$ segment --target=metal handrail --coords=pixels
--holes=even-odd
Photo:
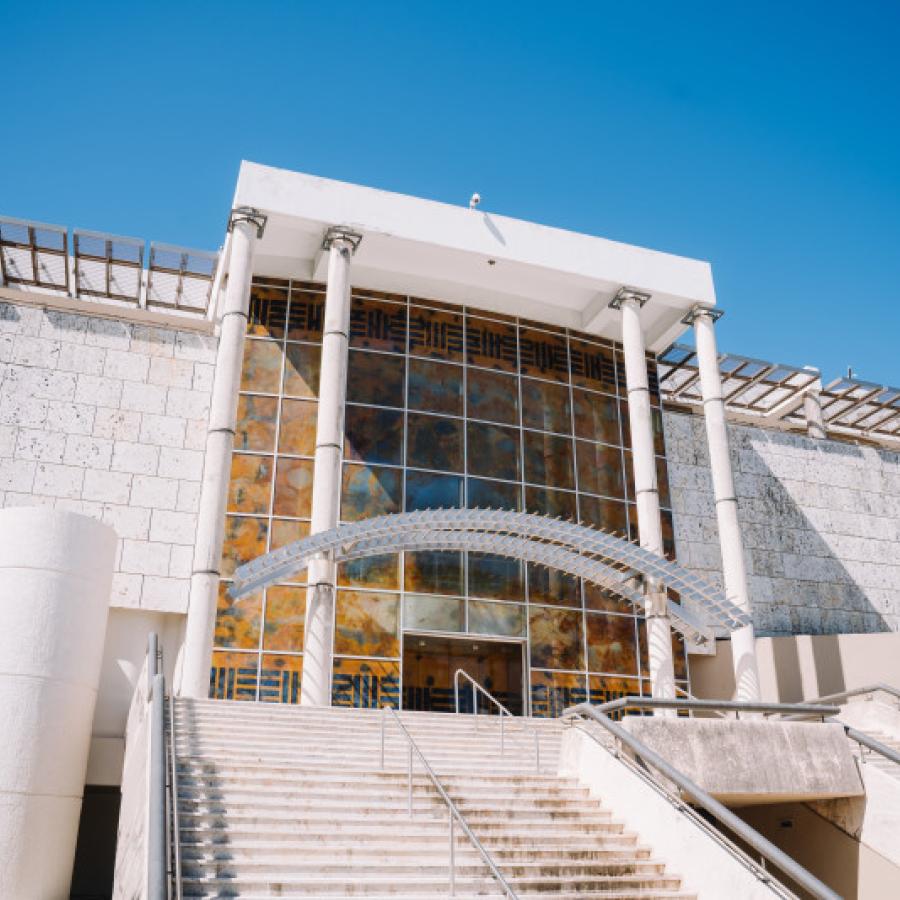
[[[878,682],[874,684],[841,692],[826,695],[802,702],[807,703],[836,702],[849,699],[856,696],[867,695],[871,695],[879,692],[888,694],[896,698],[900,708],[900,689],[887,684]]]
[[[665,709],[714,711],[718,710],[735,712],[738,716],[741,713],[761,713],[765,715],[781,715],[792,714],[800,716],[815,716],[823,718],[832,716],[839,712],[839,708],[834,706],[813,704],[783,704],[775,703],[697,699],[687,700],[626,696],[593,707],[603,712],[616,711],[626,708]]]
[[[413,811],[412,799],[413,793],[413,765],[414,753],[418,756],[426,773],[448,808],[449,814],[449,896],[456,896],[455,873],[455,846],[454,823],[457,822],[481,856],[491,873],[511,900],[518,900],[518,896],[503,876],[490,854],[472,831],[464,817],[445,789],[415,741],[397,714],[393,707],[387,705],[382,708],[381,727],[381,770],[385,768],[385,724],[389,712],[409,744],[408,761],[408,815],[412,819]]]
[[[698,700],[698,698],[689,691],[676,684],[674,686],[675,692],[680,694],[687,699],[692,700]],[[725,712],[717,710],[711,710],[718,718],[728,718]]]
[[[500,710],[499,716],[500,724],[500,748],[501,756],[505,756],[505,732],[504,717],[516,718],[500,701],[463,669],[459,667],[454,674],[454,686],[455,708],[456,714],[460,715],[460,702],[459,679],[461,675],[472,684],[473,706],[473,714],[477,716],[478,712],[477,691],[481,693]],[[535,771],[540,774],[540,737],[538,729],[529,723],[528,727],[534,735],[535,757]],[[523,717],[521,731],[525,734],[527,719]]]
[[[159,671],[158,642],[156,634],[151,634],[148,640],[149,721],[150,738],[149,757],[148,838],[147,843],[148,864],[147,873],[147,900],[168,900],[168,828],[166,812],[166,758],[165,727],[165,676]]]
[[[620,700],[594,707],[588,703],[579,704],[566,710],[562,717],[582,716],[599,724],[633,752],[644,764],[650,766],[674,784],[697,804],[778,869],[818,900],[841,900],[840,896],[708,793],[616,722],[604,714],[609,707],[621,708]],[[661,708],[672,708],[671,702],[644,698],[623,698],[629,701],[638,700],[649,709],[658,704]],[[746,712],[759,712],[758,706],[774,706],[774,704],[747,704],[731,701],[725,707],[734,711],[735,705],[744,707]],[[685,701],[685,703],[716,703],[717,701]],[[602,742],[595,736],[586,731],[589,736],[602,746]]]
[[[171,829],[170,843],[173,866],[172,874],[174,883],[170,896],[177,900],[182,900],[182,865],[180,839],[180,817],[179,813],[176,738],[175,697],[170,695],[169,702],[169,749],[170,773]]]

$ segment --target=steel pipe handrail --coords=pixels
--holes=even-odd
[[[674,686],[676,694],[680,694],[685,698],[693,701],[701,698],[698,698],[689,691],[676,684]],[[709,711],[714,712],[717,717],[722,718],[726,718],[726,713],[723,711],[711,710]]]
[[[601,710],[611,704],[596,707],[583,702],[564,711],[563,718],[579,716],[598,723],[630,750],[645,764],[650,766],[674,784],[697,804],[778,869],[818,900],[841,900],[840,896],[708,793],[620,725],[612,720]],[[593,740],[602,745],[598,738],[589,732],[585,731]],[[748,706],[755,706],[760,704],[744,704]]]
[[[776,703],[696,699],[692,700],[681,700],[677,698],[654,698],[631,696],[625,696],[593,707],[603,713],[629,708],[722,711],[786,715],[790,714],[827,717],[835,715],[840,710],[835,706],[800,704],[782,704]]]
[[[841,692],[825,695],[806,701],[801,702],[806,703],[835,702],[849,699],[856,696],[869,695],[880,692],[888,694],[894,697],[898,700],[898,705],[900,705],[900,689],[887,684],[879,682],[874,684]]]
[[[847,737],[855,741],[859,744],[878,753],[896,764],[900,764],[900,753],[876,740],[865,733],[849,726],[839,720],[835,719],[833,721],[843,726]]]
[[[171,849],[173,865],[172,873],[174,884],[171,896],[176,900],[182,900],[182,865],[180,839],[180,821],[178,795],[178,778],[177,767],[175,701],[174,695],[169,697],[169,744],[170,778],[171,818]]]
[[[504,715],[516,719],[507,707],[463,669],[459,667],[454,674],[454,687],[455,709],[456,715],[460,714],[459,676],[462,676],[471,683],[473,696],[473,714],[478,716],[477,691],[479,691],[500,710],[500,744],[501,756],[505,756],[505,740]],[[533,733],[535,746],[535,771],[540,774],[540,738],[538,729],[529,722],[528,727]],[[521,732],[525,733],[527,720],[523,717]]]
[[[168,824],[166,812],[166,782],[165,703],[165,676],[159,669],[158,640],[156,633],[148,636],[148,652],[147,659],[149,690],[148,695],[150,740],[149,747],[147,866],[147,900],[168,900]]]
[[[481,842],[472,831],[465,818],[449,795],[419,747],[393,707],[386,705],[382,707],[381,730],[381,769],[385,768],[385,724],[389,712],[392,716],[395,724],[399,727],[409,746],[408,777],[408,814],[412,818],[412,794],[413,754],[417,755],[425,771],[441,798],[448,807],[450,827],[449,856],[449,868],[450,896],[455,896],[455,860],[454,821],[456,821],[479,853],[493,876],[498,882],[509,899],[519,900],[518,896],[503,876],[493,859]]]

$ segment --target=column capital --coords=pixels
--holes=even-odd
[[[714,322],[718,321],[724,314],[724,310],[704,304],[696,303],[690,310],[681,320],[682,324],[693,325],[697,319],[704,316],[708,316]]]
[[[638,303],[640,308],[651,298],[650,294],[622,286],[608,304],[609,308],[617,309],[621,309],[623,304],[629,301],[633,301]]]
[[[257,230],[256,238],[262,238],[267,222],[267,216],[261,213],[257,209],[250,207],[238,207],[231,210],[229,217],[227,228],[227,232],[232,232],[235,225],[239,223],[244,222],[254,225]]]
[[[342,246],[347,249],[354,255],[362,239],[361,234],[343,226],[332,226],[327,229],[323,238],[322,246],[322,250],[328,251],[335,245]]]

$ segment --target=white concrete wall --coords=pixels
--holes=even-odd
[[[755,624],[758,635],[823,634],[900,631],[900,453],[831,440],[819,441],[770,429],[730,424],[729,437]],[[721,562],[703,417],[669,412],[664,417],[677,551],[680,564],[721,583]]]
[[[116,539],[113,530],[92,520],[63,511],[27,508],[0,510],[0,698],[4,739],[0,743],[0,897],[40,900],[68,897],[106,626],[108,601]]]
[[[128,322],[126,308],[121,321],[44,309],[30,305],[0,302],[0,506],[45,505],[82,513],[111,525],[119,536],[111,606],[182,614],[186,608],[216,341],[212,336]]]

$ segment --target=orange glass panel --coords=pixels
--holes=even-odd
[[[378,467],[354,465],[345,465],[343,470],[342,485],[341,518],[348,522],[385,514],[399,512],[402,494],[402,470]]]
[[[487,320],[471,316],[466,316],[466,359],[470,365],[512,372],[517,371],[517,342],[515,326]]]
[[[616,390],[614,355],[612,348],[604,347],[585,341],[570,339],[570,362],[573,385],[614,394]]]
[[[288,299],[288,290],[281,288],[255,284],[251,286],[247,328],[248,335],[280,339],[284,334],[284,330]]]
[[[531,666],[541,668],[564,669],[583,669],[582,614],[579,610],[531,606],[529,610]]]
[[[577,516],[576,497],[574,493],[535,487],[527,486],[525,498],[526,512],[572,520],[576,520]]]
[[[275,550],[308,536],[310,532],[310,522],[304,521],[273,519],[271,525],[271,532],[270,549]],[[292,577],[292,580],[305,581],[305,570]]]
[[[523,375],[550,379],[564,383],[569,381],[567,342],[564,336],[522,327],[519,332],[520,373]]]
[[[463,316],[459,314],[411,306],[409,322],[409,354],[413,356],[426,357],[454,362],[461,362],[463,355]]]
[[[463,595],[463,567],[462,554],[454,551],[416,551],[406,553],[404,559],[405,589],[411,592],[454,595]]]
[[[340,590],[337,594],[335,622],[334,652],[338,654],[380,657],[397,657],[400,653],[399,628],[400,616],[400,600],[398,594]]]
[[[345,417],[345,433],[344,456],[345,460],[355,460],[379,464],[398,465],[402,462],[403,448],[403,413],[399,411],[355,406],[347,406]]]
[[[519,421],[518,413],[519,403],[517,378],[500,373],[471,368],[467,372],[467,417],[475,419],[480,419],[505,424],[518,425]]]
[[[303,647],[307,588],[291,586],[273,586],[266,589],[265,622],[263,636],[263,647],[268,650],[289,651],[302,651]]]
[[[577,474],[579,490],[612,498],[625,500],[625,485],[622,453],[619,447],[580,441],[576,441]]]
[[[619,429],[619,406],[615,397],[573,389],[574,411],[574,425],[576,437],[616,445],[621,445],[621,437]]]
[[[529,563],[527,567],[529,590],[529,600],[533,603],[543,603],[562,606],[581,607],[580,585],[578,579],[557,569],[553,569]]]
[[[387,705],[399,709],[400,683],[400,662],[336,658],[333,663],[332,694],[332,705],[338,707],[346,707],[380,709]]]
[[[458,472],[463,470],[463,442],[462,420],[413,413],[409,413],[407,419],[407,452],[406,465],[413,467]]]
[[[235,450],[247,450],[273,452],[274,448],[278,401],[275,397],[239,395],[234,446]]]
[[[263,654],[261,662],[259,684],[259,699],[264,702],[285,703],[295,704],[300,702],[300,696],[302,672],[302,656],[288,655],[271,655]]]
[[[402,407],[404,403],[405,371],[405,357],[381,353],[354,350],[349,352],[347,390],[346,394],[348,402],[394,407]]]
[[[312,398],[318,397],[319,390],[321,355],[321,347],[307,344],[294,344],[288,343],[285,348],[285,363],[283,385],[283,393],[288,396]]]
[[[536,717],[559,717],[568,707],[587,701],[587,694],[584,675],[576,673],[531,671],[531,695],[532,715]]]
[[[313,473],[313,461],[304,459],[292,459],[281,457],[277,459],[276,468],[273,515],[306,518],[310,516],[311,508]]]
[[[382,350],[397,353],[406,352],[406,306],[353,296],[352,300],[350,322],[350,346],[362,348]]]
[[[463,408],[462,384],[463,380],[463,367],[414,358],[410,363],[408,397],[408,409],[462,416]]]
[[[627,537],[628,531],[627,508],[624,502],[580,494],[579,498],[580,520],[584,524],[613,533],[619,536]]]
[[[237,512],[265,514],[269,509],[273,463],[273,457],[234,453],[232,457],[227,508],[229,512]]]
[[[519,431],[515,429],[477,422],[467,422],[468,459],[468,473],[489,478],[497,478],[507,480],[518,480],[520,471],[519,458]]]
[[[588,649],[588,667],[590,671],[628,675],[638,675],[638,666],[635,622],[634,618],[627,616],[588,614],[586,618]]]
[[[211,658],[210,690],[209,697],[217,699],[252,701],[256,700],[258,677],[259,653],[247,653],[214,651]]]
[[[399,554],[386,554],[340,563],[338,567],[338,586],[381,588],[391,590],[398,590],[400,586],[399,573]]]
[[[532,431],[524,431],[524,464],[526,481],[538,484],[546,484],[555,487],[571,489],[575,487],[573,451],[571,438]]]
[[[244,649],[258,649],[262,599],[261,591],[238,599],[230,598],[227,592],[230,585],[226,583],[220,583],[219,587],[214,637],[214,645],[221,647]]]
[[[569,386],[530,379],[521,379],[523,417],[522,422],[524,427],[570,435],[572,427]]]
[[[289,340],[300,340],[321,341],[323,332],[325,291],[307,290],[302,290],[292,287],[289,319],[287,336]]]
[[[285,453],[312,456],[315,452],[316,428],[318,404],[314,401],[283,399],[282,404],[278,449],[279,453]]]
[[[585,581],[583,584],[585,607],[590,610],[628,614],[633,614],[635,610],[631,603],[614,593],[589,582]]]
[[[588,679],[590,702],[594,704],[600,704],[623,698],[627,696],[649,696],[649,683],[635,678],[624,678],[605,676],[590,675]],[[628,712],[637,712],[637,709],[628,708],[609,713],[610,717],[616,720],[621,719]]]
[[[281,344],[271,341],[249,339],[245,341],[240,391],[278,394],[281,382],[282,360],[283,356]]]
[[[266,519],[228,515],[226,519],[221,571],[222,578],[231,577],[237,567],[265,553],[268,530],[268,525]]]

